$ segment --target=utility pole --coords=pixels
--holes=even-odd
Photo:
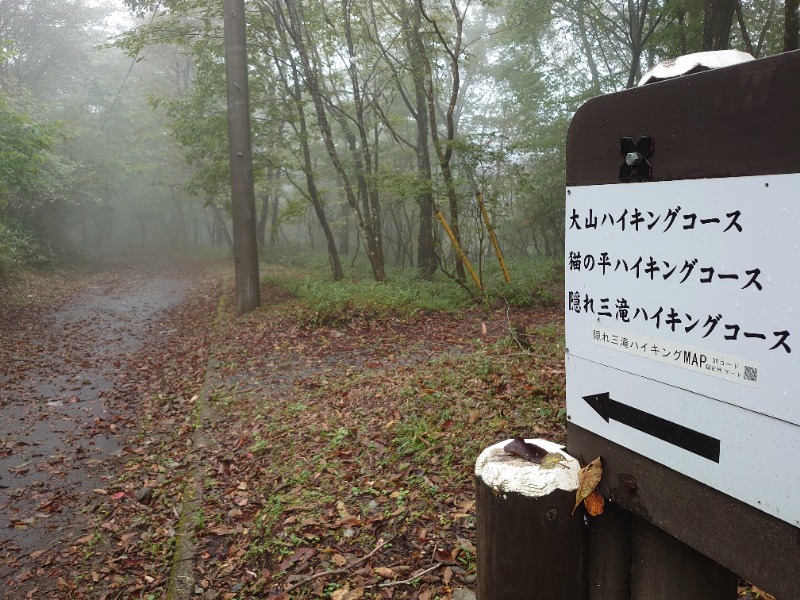
[[[223,0],[229,144],[230,148],[230,174],[237,300],[239,314],[246,313],[260,306],[260,290],[251,143],[244,0]]]

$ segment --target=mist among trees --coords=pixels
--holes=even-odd
[[[798,48],[798,0],[628,0],[621,2],[577,0],[433,1],[425,0],[255,0],[246,4],[251,116],[259,243],[266,255],[312,251],[326,254],[332,279],[342,279],[351,261],[366,260],[376,281],[385,280],[389,269],[416,269],[424,279],[443,272],[466,287],[474,287],[461,252],[480,280],[487,265],[496,264],[490,241],[490,225],[510,262],[563,255],[564,147],[567,126],[576,109],[591,96],[635,86],[642,74],[662,59],[703,50],[736,48],[760,57]],[[222,2],[129,0],[125,6],[61,0],[0,0],[0,278],[19,265],[47,264],[75,252],[94,253],[117,247],[231,245]]]

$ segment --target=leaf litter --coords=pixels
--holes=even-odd
[[[538,437],[564,442],[563,328],[559,309],[517,309],[513,317],[541,330],[539,345],[523,349],[509,336],[507,308],[486,311],[476,308],[456,314],[430,313],[409,316],[354,314],[336,326],[304,327],[297,321],[298,303],[282,290],[265,284],[262,309],[237,318],[229,289],[215,276],[204,279],[202,289],[164,318],[169,343],[156,339],[122,364],[126,376],[116,379],[107,394],[136,411],[124,424],[89,421],[87,428],[107,431],[112,424],[125,432],[119,453],[104,466],[109,476],[86,506],[90,528],[59,546],[59,560],[38,565],[54,580],[58,598],[165,598],[182,504],[190,488],[189,473],[195,468],[202,485],[199,510],[193,521],[195,598],[448,598],[457,588],[475,588],[475,509],[473,467],[480,450],[500,439]],[[199,391],[206,385],[208,414],[198,422]],[[201,427],[205,443],[193,448],[193,435]]]

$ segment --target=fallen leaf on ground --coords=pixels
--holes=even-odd
[[[391,568],[385,567],[374,567],[374,572],[381,577],[388,579],[395,577],[395,572]]]

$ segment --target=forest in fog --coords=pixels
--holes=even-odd
[[[259,245],[265,250],[326,252],[333,279],[341,279],[349,260],[369,257],[373,276],[381,281],[387,268],[415,268],[426,278],[439,269],[463,280],[464,275],[445,230],[446,223],[470,260],[479,266],[491,259],[490,222],[509,261],[563,255],[564,142],[571,117],[587,98],[635,86],[645,71],[663,59],[698,51],[734,48],[761,57],[797,48],[797,0],[336,0],[249,0],[246,5],[252,135]],[[201,0],[128,0],[125,4],[64,0],[0,0],[0,279],[21,266],[48,264],[74,254],[102,252],[107,249],[231,244],[222,2]]]

